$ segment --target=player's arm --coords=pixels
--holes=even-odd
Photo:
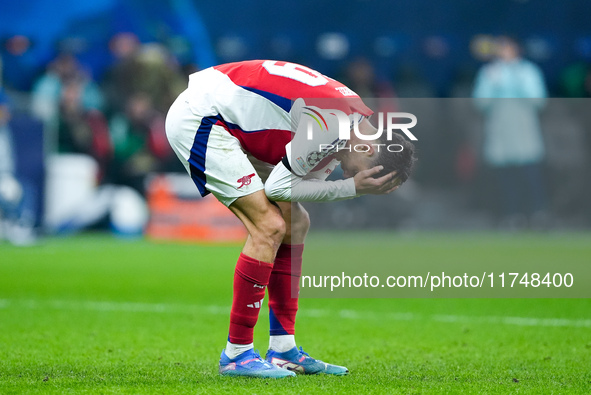
[[[343,180],[325,181],[326,177],[322,175],[325,168],[319,170],[315,166],[321,166],[322,161],[329,158],[337,147],[343,147],[346,141],[339,139],[339,123],[344,121],[331,110],[323,110],[316,107],[307,106],[301,108],[304,116],[313,114],[312,118],[300,118],[292,141],[286,145],[286,155],[281,162],[277,164],[265,184],[265,190],[268,198],[275,201],[334,201],[352,198],[364,194],[376,194],[390,192],[394,187],[392,174],[377,178],[373,178],[382,170],[382,166],[360,172],[355,177]],[[330,161],[331,171],[336,167],[338,161]],[[345,127],[349,127],[349,119],[345,118]]]
[[[287,168],[284,160],[275,167],[265,184],[265,191],[268,198],[274,201],[293,201],[304,202],[309,201],[318,202],[343,200],[366,194],[382,194],[389,193],[397,188],[397,182],[392,173],[379,178],[373,178],[382,170],[382,166],[377,166],[373,168],[359,172],[354,177],[342,180],[328,181],[317,178],[306,178],[295,175]]]
[[[334,201],[352,198],[357,195],[354,181],[352,178],[344,180],[326,181],[315,178],[305,178],[293,174],[286,166],[284,160],[277,165],[271,173],[265,184],[265,191],[268,198],[274,201]]]

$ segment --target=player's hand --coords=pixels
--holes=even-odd
[[[383,166],[380,165],[367,170],[359,171],[354,177],[356,192],[358,195],[369,194],[387,194],[392,192],[399,187],[399,181],[396,177],[396,172],[389,173],[379,178],[375,178],[373,177],[383,170]]]

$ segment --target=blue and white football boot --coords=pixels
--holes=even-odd
[[[341,366],[329,364],[319,360],[317,360],[309,356],[309,354],[303,351],[302,347],[299,348],[295,347],[290,350],[282,353],[276,352],[272,350],[268,350],[266,357],[266,361],[282,368],[301,374],[321,374],[321,373],[333,375],[347,375],[349,372],[347,368]]]
[[[295,376],[295,373],[272,364],[263,360],[255,350],[251,349],[244,352],[233,359],[231,359],[226,355],[224,349],[222,352],[219,363],[219,374],[226,376],[238,376],[264,378],[282,378],[291,376]]]

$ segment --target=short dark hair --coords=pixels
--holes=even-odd
[[[410,176],[413,170],[414,164],[416,161],[414,144],[398,133],[392,133],[392,138],[388,140],[385,132],[377,142],[380,146],[375,160],[374,165],[381,165],[385,168],[374,177],[378,178],[394,171],[398,172],[396,176],[400,181],[400,184],[404,183]],[[390,149],[398,152],[392,152],[386,147],[396,145]]]

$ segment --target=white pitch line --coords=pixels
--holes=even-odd
[[[299,311],[298,315],[313,318],[321,318],[328,317],[358,320],[391,321],[431,321],[445,323],[488,324],[494,324],[520,326],[547,327],[578,327],[591,328],[591,319],[540,318],[532,317],[487,316],[445,315],[438,314],[434,315],[428,315],[413,313],[393,312],[362,311],[354,310],[304,309]],[[230,306],[154,303],[99,301],[38,300],[31,299],[0,299],[0,309],[14,308],[29,309],[77,310],[107,312],[131,312],[167,314],[171,313],[194,314],[228,315],[230,311]]]
[[[500,316],[471,316],[449,315],[432,315],[431,319],[438,322],[461,323],[481,323],[500,324],[522,326],[558,327],[591,327],[591,319],[579,319],[549,318],[522,317]]]

